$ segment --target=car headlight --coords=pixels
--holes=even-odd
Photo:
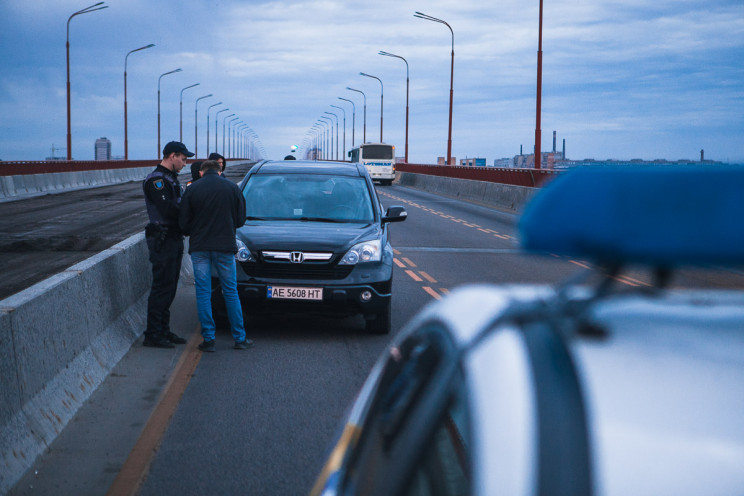
[[[340,262],[341,265],[354,265],[358,263],[371,262],[377,262],[381,260],[381,255],[382,253],[380,240],[371,240],[354,245],[343,257]]]
[[[251,253],[247,248],[243,241],[236,237],[236,242],[238,250],[235,256],[236,260],[240,262],[244,262],[255,261]]]

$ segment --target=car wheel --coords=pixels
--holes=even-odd
[[[366,320],[365,330],[370,333],[379,334],[388,334],[391,329],[391,301],[389,299],[383,311]]]

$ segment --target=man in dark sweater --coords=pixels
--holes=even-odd
[[[249,348],[254,343],[246,338],[241,305],[237,294],[236,268],[234,255],[237,251],[236,240],[236,229],[244,224],[246,215],[244,198],[236,184],[220,176],[220,166],[216,161],[208,160],[202,163],[200,170],[202,177],[188,187],[181,201],[179,223],[181,230],[190,237],[189,246],[194,272],[198,315],[202,329],[203,343],[198,346],[201,351],[215,352],[215,327],[211,306],[211,276],[213,268],[219,278],[231,326],[231,332],[235,342],[234,348],[240,350]]]

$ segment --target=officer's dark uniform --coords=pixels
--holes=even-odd
[[[144,344],[148,346],[163,347],[173,347],[172,343],[182,343],[186,341],[172,333],[169,326],[170,314],[169,308],[175,298],[183,254],[183,237],[178,224],[181,189],[176,173],[159,164],[144,180],[143,187],[149,222],[145,231],[152,271],[152,286],[148,301],[147,322]]]

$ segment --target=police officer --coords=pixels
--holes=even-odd
[[[178,180],[178,174],[185,165],[186,158],[194,156],[183,143],[172,141],[164,145],[162,162],[144,179],[143,187],[149,222],[145,231],[152,271],[152,285],[148,301],[147,316],[147,325],[144,335],[144,346],[163,348],[173,348],[175,344],[184,344],[186,340],[170,331],[170,306],[175,298],[183,253],[183,236],[178,225],[181,194],[181,187]]]

